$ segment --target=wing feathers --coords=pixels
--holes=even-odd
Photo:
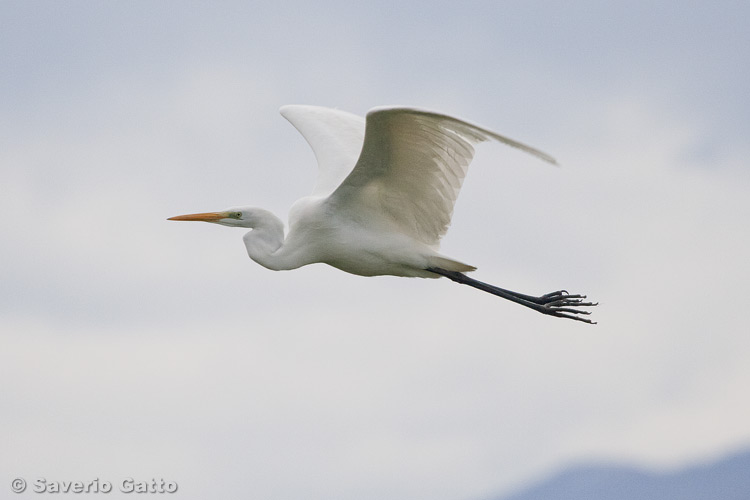
[[[454,205],[474,153],[473,145],[488,140],[495,140],[527,152],[553,164],[556,160],[541,151],[467,122],[438,113],[403,107],[375,108],[369,112],[366,119],[341,111],[315,106],[290,105],[280,108],[281,114],[299,130],[314,151],[319,167],[319,175],[313,195],[329,196],[338,203],[349,204],[352,211],[365,208],[369,214],[380,214],[399,226],[401,230],[428,245],[436,246],[450,224]]]
[[[313,195],[327,196],[335,190],[352,170],[358,159],[364,139],[365,120],[360,116],[337,110],[318,106],[296,105],[287,105],[280,108],[280,112],[303,136],[311,147],[318,163],[319,173]]]
[[[340,202],[366,205],[369,210],[378,210],[401,227],[403,231],[428,245],[436,246],[450,224],[454,205],[474,153],[473,145],[491,139],[520,149],[552,163],[554,159],[541,151],[464,121],[436,113],[408,108],[376,108],[368,113],[362,150],[356,165],[333,195]]]

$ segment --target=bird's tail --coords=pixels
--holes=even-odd
[[[430,259],[431,263],[431,267],[439,268],[450,271],[459,272],[459,273],[475,271],[477,268],[473,266],[445,257],[441,256],[432,256]]]

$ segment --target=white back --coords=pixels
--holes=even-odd
[[[364,140],[365,128],[365,118],[342,111],[317,106],[301,105],[287,105],[280,108],[280,113],[303,135],[315,154],[319,169],[318,177],[312,194],[316,196],[329,196],[352,171],[360,154]]]

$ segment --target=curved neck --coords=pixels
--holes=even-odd
[[[295,268],[300,266],[289,261],[281,251],[284,243],[284,224],[279,218],[267,211],[261,211],[253,221],[253,230],[245,234],[243,238],[249,257],[260,265],[272,270],[286,270]]]

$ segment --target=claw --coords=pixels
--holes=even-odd
[[[558,316],[561,317],[575,320],[584,322],[590,324],[597,324],[597,322],[595,321],[590,320],[586,318],[577,317],[575,316],[562,315]]]
[[[575,309],[562,307],[561,308],[557,308],[553,309],[554,311],[559,312],[565,312],[574,314],[589,315],[592,313],[589,311]]]
[[[558,291],[549,293],[536,298],[535,302],[540,306],[537,310],[542,313],[558,317],[576,320],[591,324],[597,323],[584,317],[590,315],[590,311],[583,310],[577,308],[586,307],[592,307],[598,305],[598,303],[584,301],[587,297],[586,295],[576,294],[570,294],[565,290]]]

